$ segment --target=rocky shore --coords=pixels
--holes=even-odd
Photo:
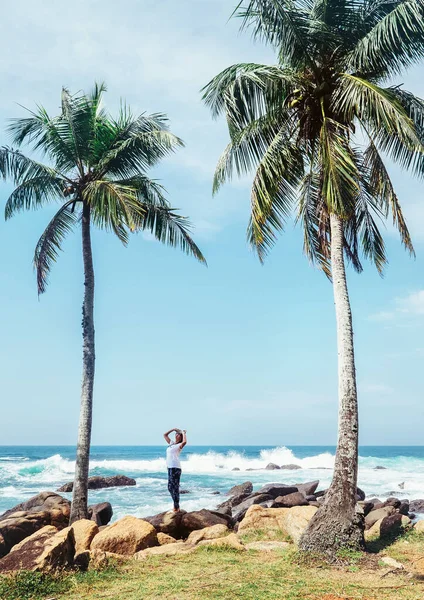
[[[143,559],[153,554],[168,555],[191,552],[198,545],[223,545],[244,549],[257,545],[257,549],[288,545],[280,539],[285,538],[296,545],[310,520],[325,499],[326,489],[319,490],[319,480],[291,485],[270,483],[254,491],[252,482],[247,481],[228,490],[225,500],[213,510],[166,512],[141,519],[133,516],[127,516],[110,525],[113,513],[111,505],[107,502],[89,507],[90,520],[82,520],[69,527],[70,502],[55,492],[43,492],[27,501],[16,506],[0,516],[0,573],[12,572],[20,569],[46,571],[67,568],[85,569],[106,562],[112,557],[117,560],[124,560],[129,557]],[[424,513],[424,499],[411,501],[394,498],[365,500],[365,492],[357,490],[357,510],[364,518],[365,538],[367,542],[388,536],[395,536],[414,526],[416,530],[424,533],[424,520],[413,523],[417,514]],[[267,541],[244,543],[245,535],[259,530],[265,533]]]

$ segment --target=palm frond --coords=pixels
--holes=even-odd
[[[5,213],[6,220],[11,218],[15,213],[25,209],[35,209],[46,203],[64,198],[67,189],[70,181],[60,173],[49,167],[27,157],[20,152],[3,146],[0,150],[0,174],[5,178],[10,179],[15,183],[16,187],[6,202]]]
[[[400,204],[399,200],[396,194],[388,172],[374,142],[370,139],[368,147],[365,151],[364,156],[364,166],[369,171],[368,182],[370,196],[380,202],[381,209],[385,216],[390,212],[392,213],[393,225],[399,232],[402,243],[411,255],[415,256],[415,253],[411,238]]]
[[[178,247],[185,253],[194,257],[200,262],[206,264],[206,260],[198,247],[195,243],[190,234],[191,225],[187,218],[177,214],[173,208],[148,204],[144,205],[145,211],[136,228],[138,229],[149,231],[158,241],[172,247]]]
[[[45,292],[51,268],[56,261],[64,238],[71,231],[79,218],[79,214],[72,209],[73,201],[69,201],[60,208],[48,225],[38,242],[35,250],[34,261],[34,266],[37,278],[38,293],[41,294]]]
[[[424,4],[422,0],[407,0],[397,1],[391,2],[377,2],[371,3],[372,9],[365,12],[362,26],[366,28],[367,24],[372,25],[370,30],[359,40],[347,61],[347,69],[353,73],[360,73],[365,76],[369,75],[382,77],[386,77],[400,72],[405,68],[418,61],[424,56]]]

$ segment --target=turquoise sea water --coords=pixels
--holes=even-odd
[[[327,487],[331,480],[335,447],[294,446],[290,447],[224,446],[213,447],[188,445],[183,451],[182,460],[183,473],[181,487],[191,492],[182,496],[182,507],[188,510],[215,507],[221,498],[211,492],[219,491],[222,495],[232,486],[247,480],[253,481],[255,488],[272,481],[288,483],[301,482],[319,479],[322,487]],[[136,487],[106,489],[90,492],[90,503],[109,501],[113,505],[115,519],[126,514],[131,514],[142,517],[170,509],[171,505],[167,490],[165,455],[165,446],[104,446],[92,448],[90,475],[105,475],[124,474],[137,480]],[[62,484],[72,480],[74,469],[75,447],[43,446],[0,446],[0,513],[44,490],[55,490]],[[375,496],[383,498],[394,494],[401,498],[424,498],[424,447],[369,446],[360,448],[359,484],[369,497]],[[265,466],[271,462],[278,465],[297,464],[302,469],[294,471],[266,471]],[[386,469],[374,470],[377,465]]]

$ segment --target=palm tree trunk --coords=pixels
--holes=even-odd
[[[356,508],[358,460],[358,412],[352,317],[345,272],[343,222],[337,215],[330,214],[331,240],[331,263],[337,330],[339,409],[338,439],[333,479],[322,506],[311,521],[299,544],[302,549],[318,552],[323,552],[331,555],[341,548],[359,549],[363,547],[363,518]]]
[[[84,271],[84,294],[82,327],[83,331],[83,367],[80,414],[75,474],[70,519],[70,524],[80,519],[87,518],[88,514],[88,481],[92,420],[93,391],[95,367],[95,349],[94,310],[94,275],[90,228],[90,207],[84,203],[82,219],[82,244]]]

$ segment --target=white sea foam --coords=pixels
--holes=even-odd
[[[249,478],[256,487],[272,480],[287,483],[316,479],[320,479],[322,487],[327,487],[331,480],[334,457],[331,453],[320,453],[301,458],[295,452],[283,446],[270,449],[263,449],[256,458],[239,451],[195,453],[186,452],[181,458],[184,477],[183,487],[190,487],[194,496],[184,497],[185,504],[198,508],[203,504],[212,505],[218,500],[209,494],[215,489],[225,490],[233,484]],[[108,498],[112,496],[118,509],[129,510],[130,502],[138,504],[133,510],[142,510],[146,515],[150,506],[151,511],[165,509],[168,504],[166,485],[166,465],[164,456],[150,460],[128,459],[92,460],[90,464],[91,473],[98,475],[120,473],[135,477],[137,482],[136,488],[108,491]],[[389,458],[378,458],[371,456],[360,457],[359,484],[369,496],[383,497],[393,492],[399,497],[424,498],[424,459],[401,456]],[[0,460],[0,498],[21,498],[22,494],[32,494],[45,489],[54,489],[64,482],[72,480],[76,463],[57,454],[41,460],[29,460],[25,457],[15,457],[11,460]],[[269,462],[281,465],[293,464],[302,468],[295,471],[282,470],[268,471],[264,469]],[[375,470],[375,466],[384,466],[384,470]],[[158,493],[164,495],[157,498]]]

